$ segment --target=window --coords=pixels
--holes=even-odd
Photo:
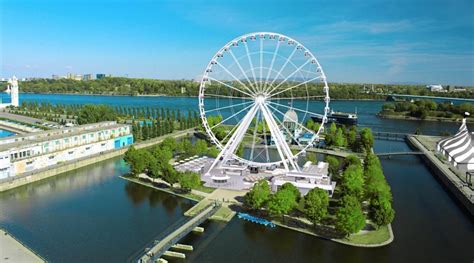
[[[47,158],[51,159],[54,159],[55,157],[56,156],[52,155]]]
[[[26,162],[26,165],[30,165],[33,164],[34,161],[33,160],[31,161]]]
[[[57,145],[61,144],[60,143],[59,140],[56,140],[55,143]]]
[[[75,152],[73,151],[69,151],[68,154],[73,154]]]

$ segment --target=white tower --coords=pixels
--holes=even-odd
[[[7,82],[9,83],[9,87],[11,98],[11,105],[18,107],[19,105],[19,92],[18,81],[16,77],[14,76]]]

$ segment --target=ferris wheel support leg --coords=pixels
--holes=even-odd
[[[260,107],[264,117],[269,126],[271,135],[275,140],[275,144],[286,170],[289,171],[289,168],[287,162],[290,164],[293,170],[300,171],[299,167],[295,161],[294,156],[285,140],[283,135],[278,127],[278,126],[269,109],[265,103],[261,103]]]
[[[226,162],[231,158],[244,136],[246,131],[249,127],[253,119],[257,112],[258,106],[254,105],[244,117],[242,122],[231,137],[219,154],[211,165],[206,175],[209,175],[210,171],[215,168],[216,165],[220,162],[221,165]],[[222,158],[222,161],[219,160]]]

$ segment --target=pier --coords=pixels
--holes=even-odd
[[[37,263],[45,262],[45,260],[18,240],[3,229],[0,229],[0,262],[39,262]]]
[[[474,215],[474,191],[472,187],[472,181],[466,181],[467,179],[472,180],[468,175],[457,170],[448,162],[441,160],[438,156],[436,149],[436,143],[442,137],[432,136],[427,136],[416,135],[412,136],[408,136],[408,142],[410,146],[423,152],[422,159],[433,173],[449,190],[453,195],[465,208],[472,218]]]
[[[192,250],[192,247],[181,244],[177,245],[178,241],[188,234],[214,214],[221,206],[219,203],[216,202],[209,205],[204,208],[193,217],[186,221],[171,232],[166,234],[166,236],[160,240],[157,240],[154,246],[146,251],[144,255],[140,256],[135,262],[143,263],[148,262],[154,262],[158,260],[163,255],[181,258],[185,258],[185,254],[177,252],[169,251],[168,250],[173,247],[186,248],[186,250]]]

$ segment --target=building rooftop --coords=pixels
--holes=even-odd
[[[12,148],[16,148],[24,146],[26,147],[36,143],[48,141],[69,137],[80,135],[87,133],[99,131],[103,130],[104,128],[111,129],[124,127],[129,125],[123,124],[118,124],[115,122],[100,122],[102,123],[89,124],[72,127],[70,127],[54,130],[50,130],[31,133],[16,136],[6,137],[10,140],[0,140],[2,141],[6,141],[6,143],[0,144],[0,151],[4,151]],[[16,141],[12,141],[12,139],[16,139]]]

